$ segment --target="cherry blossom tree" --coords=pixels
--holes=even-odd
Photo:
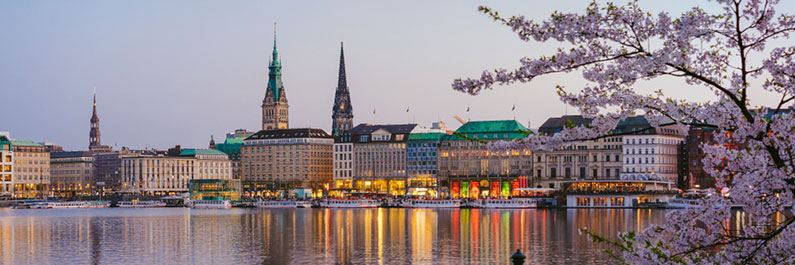
[[[625,5],[591,3],[583,13],[553,13],[546,21],[536,21],[520,16],[506,17],[483,5],[478,9],[494,20],[507,26],[524,42],[557,42],[566,47],[549,56],[537,58],[522,58],[518,69],[485,71],[479,78],[453,80],[453,89],[475,95],[496,85],[530,82],[537,76],[556,73],[579,72],[588,83],[581,89],[570,91],[560,86],[556,88],[562,101],[577,108],[585,117],[594,119],[589,125],[569,128],[555,135],[532,135],[520,140],[495,144],[494,148],[555,148],[567,142],[597,139],[610,136],[619,121],[637,112],[645,113],[652,126],[682,126],[684,130],[696,123],[714,127],[717,144],[700,146],[705,153],[704,170],[717,180],[716,186],[731,188],[728,196],[709,196],[700,207],[668,213],[665,224],[651,226],[642,231],[621,233],[616,237],[604,237],[585,230],[590,239],[609,243],[608,252],[626,263],[639,264],[795,264],[795,221],[791,209],[795,201],[795,117],[786,109],[795,99],[795,47],[765,47],[774,39],[787,40],[795,30],[795,17],[775,12],[776,0],[717,0],[723,11],[712,14],[697,6],[674,18],[665,11],[656,15],[642,10],[635,1]],[[652,82],[659,78],[676,78],[684,80],[692,89],[705,89],[714,93],[714,98],[705,102],[694,102],[666,96],[664,88],[644,94],[634,87],[640,82]],[[760,106],[751,104],[751,97],[762,92],[776,94],[780,99],[775,106]],[[732,215],[730,205],[743,205],[743,212]],[[730,140],[742,147],[737,151],[726,147]],[[729,218],[740,218],[744,221],[731,222]]]

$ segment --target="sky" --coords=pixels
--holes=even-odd
[[[586,84],[577,73],[542,76],[531,82],[502,87],[473,96],[451,90],[451,82],[458,77],[478,77],[483,70],[517,67],[519,58],[547,55],[566,44],[522,42],[510,30],[476,11],[479,5],[488,5],[504,15],[521,15],[541,21],[554,11],[581,12],[587,5],[587,1],[485,1],[463,0],[417,1],[90,1],[0,1],[0,131],[9,131],[12,138],[51,142],[70,150],[87,150],[93,92],[96,88],[102,144],[131,148],[206,147],[212,134],[221,143],[226,133],[238,128],[260,130],[261,110],[273,41],[273,22],[277,22],[277,45],[283,68],[283,80],[290,107],[290,126],[294,128],[311,127],[330,131],[333,100],[337,82],[340,42],[344,41],[347,79],[354,111],[354,123],[392,124],[415,123],[426,126],[441,119],[452,129],[460,125],[452,115],[472,120],[514,119],[535,129],[549,117],[578,113],[560,102],[555,91],[556,84],[575,89]],[[693,89],[680,81],[663,79],[640,85],[640,89],[663,89],[668,95],[700,101],[711,99],[711,91]],[[675,16],[696,5],[715,11],[715,2],[671,1],[640,1],[641,7],[653,13],[666,11]],[[795,1],[786,1],[777,10],[795,10]],[[764,104],[774,100],[760,93],[753,103]]]

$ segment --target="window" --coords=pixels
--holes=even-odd
[[[368,135],[364,135],[360,137],[360,141],[363,142],[367,142],[369,140],[369,136]]]

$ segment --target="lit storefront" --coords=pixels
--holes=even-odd
[[[512,119],[502,121],[477,121],[467,123],[459,128],[455,134],[442,137],[439,147],[439,176],[441,184],[449,187],[449,193],[440,196],[455,198],[490,198],[509,197],[517,195],[516,189],[528,187],[528,180],[532,175],[532,154],[529,150],[491,151],[489,144],[496,141],[511,140],[524,137],[523,133],[529,130],[525,127]]]

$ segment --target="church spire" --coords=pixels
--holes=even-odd
[[[100,136],[99,124],[99,120],[97,111],[96,96],[96,89],[94,89],[93,100],[93,112],[90,121],[89,145],[89,149],[101,145]]]
[[[341,42],[340,61],[339,67],[338,82],[338,88],[343,88],[347,91],[347,83],[345,71],[344,52],[344,44],[345,43]]]
[[[339,68],[338,85],[336,89],[334,105],[332,111],[333,111],[332,118],[333,121],[332,126],[332,135],[338,135],[348,131],[352,128],[353,120],[352,122],[353,117],[352,106],[350,100],[349,90],[347,86],[347,81],[344,58],[344,47],[341,41],[340,61]]]

